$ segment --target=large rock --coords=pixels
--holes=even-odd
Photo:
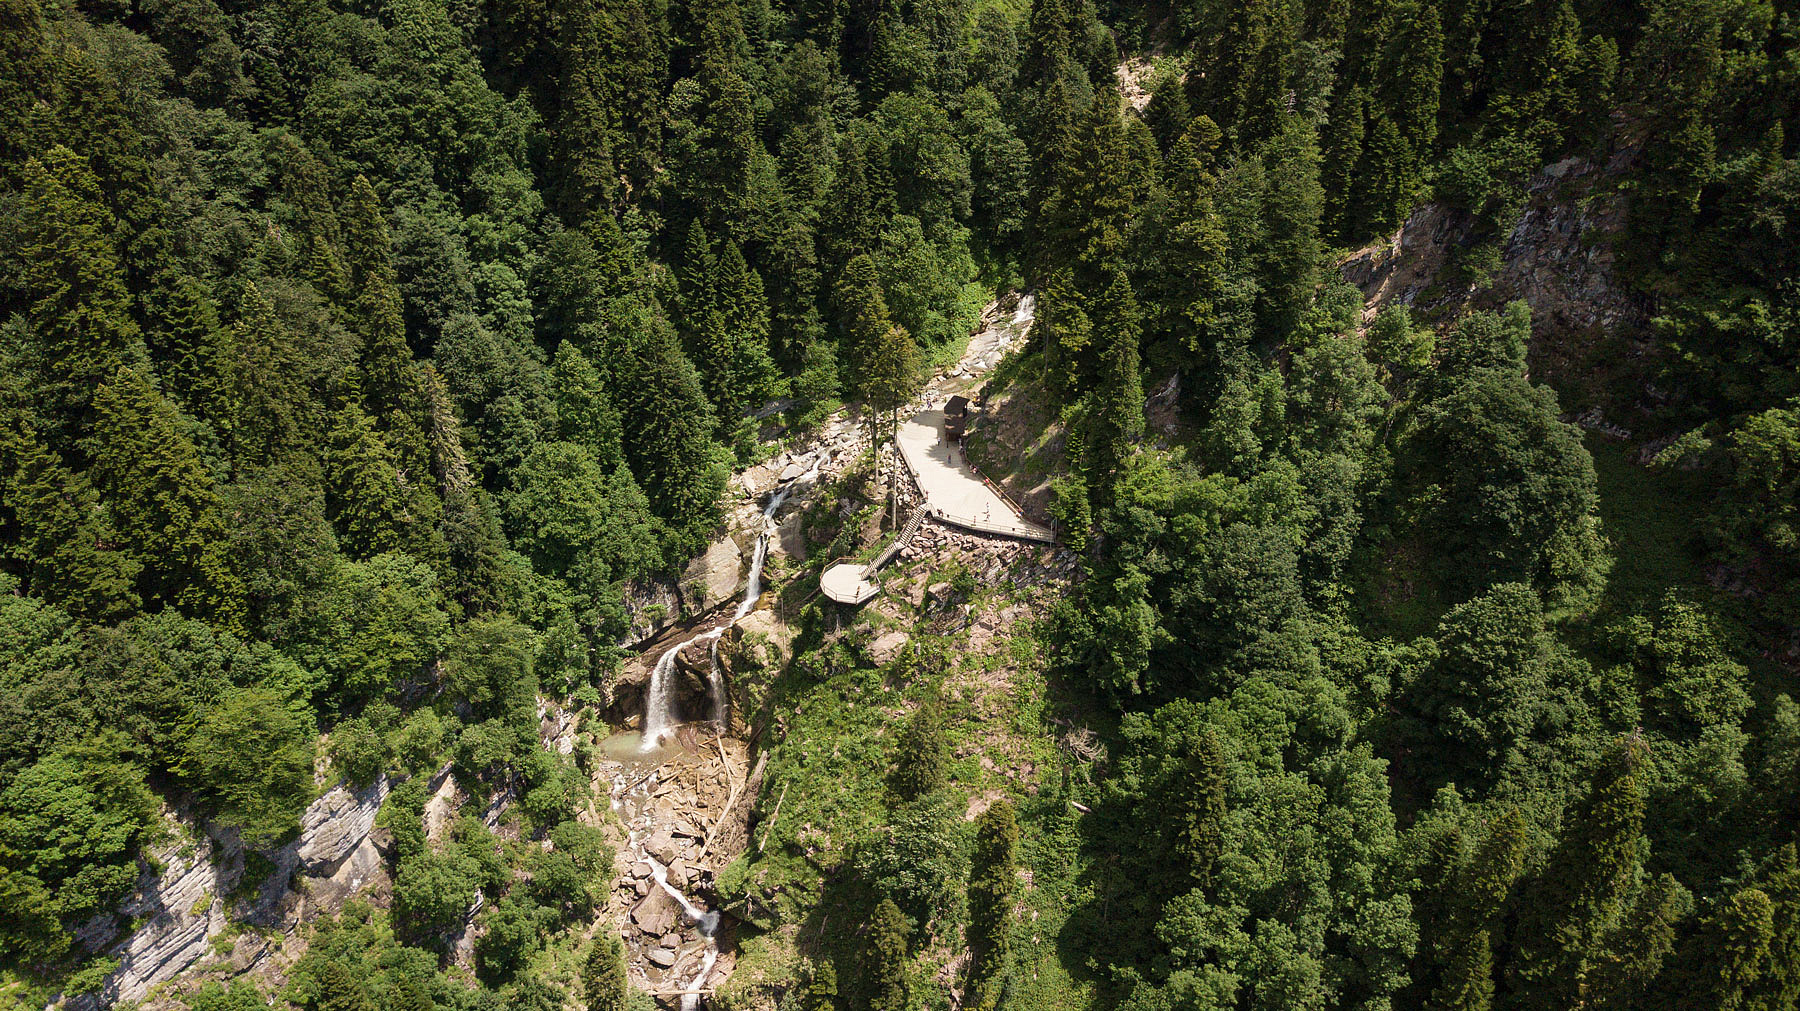
[[[302,817],[300,837],[294,852],[299,868],[309,875],[330,876],[337,870],[338,865],[353,853],[369,835],[379,810],[389,791],[388,779],[385,774],[356,793],[342,786],[336,787],[313,802]]]
[[[727,537],[712,544],[703,555],[691,562],[682,575],[682,585],[696,591],[704,598],[703,605],[708,606],[722,602],[735,596],[739,588],[742,564],[742,552],[734,539]]]
[[[118,966],[96,993],[69,1001],[70,1008],[79,1011],[142,1000],[155,986],[175,977],[209,954],[211,938],[234,918],[259,925],[289,928],[296,906],[293,880],[298,874],[309,905],[320,911],[332,911],[386,870],[371,835],[375,817],[390,788],[385,775],[357,792],[338,786],[313,802],[301,816],[299,836],[275,850],[260,852],[272,871],[261,881],[244,882],[246,850],[234,831],[201,832],[198,826],[183,821],[172,841],[149,854],[161,873],[145,874],[115,915],[94,916],[76,932],[77,940],[87,949],[117,960]],[[245,883],[257,887],[228,917],[225,899]],[[129,936],[117,937],[121,921],[140,924]]]
[[[680,907],[666,891],[660,888],[653,888],[650,893],[637,903],[631,911],[631,918],[642,933],[655,937],[668,933],[677,923],[681,912]]]
[[[883,666],[895,659],[910,640],[907,633],[897,630],[889,630],[876,638],[869,646],[866,651],[869,661],[877,666]]]
[[[781,520],[776,529],[776,535],[772,541],[771,548],[774,553],[786,556],[797,562],[804,563],[808,558],[808,551],[804,512],[796,510]]]

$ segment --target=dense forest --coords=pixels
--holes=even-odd
[[[1034,292],[1038,316],[1017,371],[1064,438],[1050,511],[1082,574],[1034,634],[1061,707],[1098,731],[1108,760],[1067,765],[966,825],[924,655],[901,664],[923,699],[890,755],[854,749],[872,778],[898,767],[879,823],[841,869],[855,922],[806,955],[782,1008],[1459,1009],[1797,1009],[1800,993],[1800,7],[1791,0],[1216,0],[453,0],[0,0],[0,1000],[19,1008],[98,991],[114,965],[74,935],[131,891],[174,808],[256,848],[290,837],[322,786],[392,776],[393,902],[320,923],[280,991],[213,982],[180,998],[196,1011],[626,1008],[617,939],[589,928],[614,869],[579,759],[539,747],[539,698],[600,705],[624,654],[631,586],[675,574],[716,535],[732,470],[767,457],[769,424],[799,433],[837,411],[898,408],[998,293]],[[1570,157],[1601,167],[1617,284],[1648,310],[1630,332],[1557,332],[1491,283],[1543,167]],[[1448,312],[1366,300],[1334,267],[1432,200],[1461,224],[1443,275],[1471,295]],[[467,812],[436,846],[419,829],[426,772],[449,761],[464,787],[517,799],[516,840]],[[843,619],[813,605],[795,684],[850,684],[857,662],[822,636]],[[1632,413],[1628,446],[1572,425],[1570,396]],[[474,975],[453,972],[444,943],[481,893]],[[1176,388],[1179,438],[1146,435],[1146,389]],[[1020,919],[1015,868],[1060,897],[1042,925]],[[1628,539],[1631,515],[1673,495],[1687,520]],[[1065,986],[1045,983],[1024,952],[1049,931]],[[967,951],[948,987],[930,962]],[[749,888],[754,859],[720,885]]]

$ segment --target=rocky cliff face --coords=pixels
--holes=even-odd
[[[385,775],[359,791],[336,786],[312,803],[304,814],[296,838],[272,850],[250,850],[233,833],[171,813],[167,816],[173,840],[152,851],[136,890],[114,913],[96,916],[77,930],[77,941],[87,949],[118,961],[118,966],[97,993],[70,1002],[79,1011],[154,998],[154,989],[213,954],[213,940],[233,921],[262,928],[274,936],[247,933],[225,961],[237,972],[248,970],[280,951],[286,963],[299,953],[283,949],[278,939],[315,915],[335,911],[350,897],[386,878],[374,827],[375,818],[390,789]]]
[[[1485,308],[1522,298],[1533,307],[1535,331],[1570,333],[1595,329],[1616,330],[1640,327],[1651,313],[1648,300],[1624,286],[1616,277],[1613,240],[1623,232],[1627,210],[1625,200],[1607,185],[1630,166],[1635,150],[1627,149],[1604,165],[1573,156],[1542,169],[1528,181],[1526,202],[1515,224],[1501,242],[1499,266],[1485,281],[1457,278],[1449,268],[1455,253],[1476,243],[1475,221],[1466,213],[1437,202],[1419,207],[1393,236],[1353,254],[1339,266],[1343,277],[1364,291],[1369,317],[1395,301],[1434,316],[1452,316],[1467,308]]]

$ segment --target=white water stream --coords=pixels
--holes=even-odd
[[[728,712],[718,654],[720,637],[754,608],[762,592],[762,575],[770,539],[776,532],[774,516],[796,486],[815,480],[830,453],[820,448],[806,473],[788,482],[775,492],[761,514],[763,527],[756,539],[742,597],[729,621],[689,639],[664,652],[653,669],[647,692],[640,753],[648,753],[659,747],[675,728],[671,690],[677,654],[703,640],[711,642],[708,695],[711,706],[710,719],[723,732],[728,729]],[[638,818],[636,811],[646,808],[653,775],[642,780],[629,792],[645,803],[636,804],[627,825],[630,847],[637,857],[650,866],[656,885],[673,898],[707,941],[707,948],[696,975],[682,988],[681,1006],[684,1011],[694,1011],[719,954],[713,936],[719,924],[719,913],[699,908],[667,880],[667,868],[642,848],[650,827],[648,816]],[[611,799],[613,811],[623,810],[622,783]]]
[[[723,633],[752,611],[761,594],[763,570],[770,538],[775,532],[773,518],[794,487],[816,477],[828,454],[821,449],[806,473],[784,485],[772,496],[762,513],[763,528],[756,539],[742,597],[729,622],[682,642],[662,655],[653,669],[647,690],[641,749],[647,753],[660,745],[673,729],[672,682],[677,655],[695,643],[711,641],[711,660],[708,678],[708,695],[712,705],[711,720],[724,729],[727,713],[718,661],[718,642]]]

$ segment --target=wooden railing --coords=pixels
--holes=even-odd
[[[922,504],[913,514],[892,542],[877,555],[863,570],[863,578],[870,578],[888,561],[903,548],[923,523],[931,508]]]
[[[929,513],[940,521],[976,532],[1011,537],[1043,543],[1056,543],[1054,534],[1023,519],[1023,509],[1002,489],[978,471],[974,471],[984,484],[1011,507],[1020,517],[1021,523],[1014,524],[952,514],[938,507],[926,505],[921,507],[920,514]],[[894,448],[923,500],[926,496],[923,484],[910,459],[896,439]]]

